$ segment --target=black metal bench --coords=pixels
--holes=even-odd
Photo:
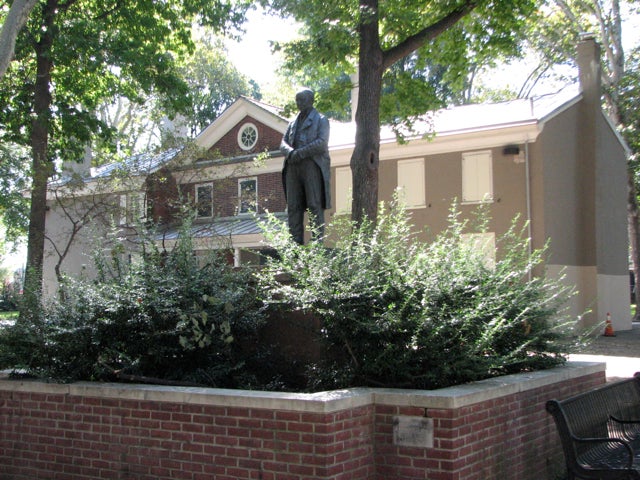
[[[606,480],[611,479],[640,479],[640,373],[636,373],[633,378],[611,383],[587,392],[562,400],[551,400],[546,403],[546,409],[553,417],[560,436],[568,473],[568,480],[583,479]]]

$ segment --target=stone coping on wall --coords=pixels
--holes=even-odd
[[[372,404],[406,406],[425,408],[455,409],[515,393],[519,393],[582,376],[605,371],[607,364],[598,362],[568,362],[564,365],[552,369],[504,376],[436,390],[422,390],[367,388],[355,388],[314,393],[292,393],[189,387],[112,383],[80,382],[68,384],[49,383],[29,380],[0,380],[0,390],[17,392],[38,393],[161,402],[240,407],[318,413],[330,413]]]

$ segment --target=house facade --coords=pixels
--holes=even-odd
[[[488,233],[469,232],[470,241],[479,241],[491,256],[495,250],[495,239],[507,230],[516,216],[528,221],[531,248],[541,248],[549,241],[548,275],[561,275],[579,291],[571,305],[572,313],[586,326],[598,324],[610,313],[614,330],[630,330],[626,187],[627,149],[600,107],[599,46],[589,38],[579,45],[580,83],[546,96],[494,104],[472,105],[442,110],[426,117],[423,124],[416,124],[416,131],[433,133],[425,138],[419,134],[405,143],[398,143],[394,132],[384,127],[381,132],[379,175],[379,200],[389,201],[397,190],[410,211],[416,231],[424,239],[446,227],[451,204],[457,200],[463,215],[469,215],[480,203],[488,206],[491,218]],[[196,214],[193,224],[194,247],[198,253],[221,247],[229,250],[229,260],[237,264],[260,261],[255,251],[266,248],[258,221],[267,211],[286,219],[281,173],[283,158],[278,148],[288,122],[275,108],[242,96],[194,140],[197,147],[210,155],[188,155],[179,149],[138,157],[134,182],[94,195],[109,198],[108,205],[119,205],[127,214],[110,225],[118,227],[108,248],[127,252],[135,242],[135,234],[126,234],[135,211],[165,225],[158,241],[169,247],[177,236],[173,222],[185,201],[193,206]],[[45,260],[45,291],[55,292],[55,265],[72,275],[91,270],[87,253],[96,250],[96,238],[104,240],[110,236],[90,218],[78,232],[61,262],[60,247],[69,236],[71,221],[52,196],[47,222],[47,235],[51,239]],[[355,135],[354,123],[331,123],[330,144],[333,207],[325,218],[350,212],[351,171],[349,166]],[[92,185],[113,174],[112,166],[93,171],[82,190],[85,200]]]

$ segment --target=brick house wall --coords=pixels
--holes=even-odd
[[[238,181],[245,178],[256,178],[258,191],[258,214],[266,213],[267,209],[270,213],[282,212],[286,210],[286,201],[284,195],[281,172],[272,172],[255,175],[248,175],[222,179],[213,181],[214,211],[215,217],[227,217],[237,215],[237,211],[239,202],[238,193]],[[180,186],[184,198],[195,198],[195,189],[196,185],[207,182],[195,182],[186,184]]]
[[[219,154],[224,157],[233,157],[248,154],[256,154],[265,151],[278,151],[283,134],[265,125],[248,114],[216,142],[210,149],[210,150]],[[251,150],[247,151],[243,150],[239,147],[237,138],[239,130],[247,123],[251,123],[256,126],[258,133],[258,139],[256,144]]]
[[[429,392],[422,391],[359,389],[313,394],[295,394],[188,388],[92,384],[55,385],[32,382],[0,381],[0,480],[66,479],[71,480],[114,479],[165,480],[188,479],[251,479],[274,480],[346,479],[397,480],[429,479],[433,480],[554,479],[563,471],[563,459],[553,421],[543,407],[549,398],[562,398],[605,383],[604,364],[578,364],[547,371],[512,376]],[[399,416],[433,420],[432,446],[408,446],[395,441],[394,431]]]
[[[175,219],[180,201],[188,199],[195,203],[195,185],[213,182],[214,196],[214,218],[236,216],[239,202],[238,193],[238,181],[245,178],[257,178],[258,198],[257,213],[261,214],[267,212],[282,212],[286,209],[281,173],[277,172],[262,173],[258,175],[249,175],[242,172],[250,167],[250,163],[247,159],[246,167],[239,161],[237,174],[229,178],[219,179],[211,181],[205,178],[201,178],[195,166],[191,180],[178,186],[174,177],[167,166],[148,176],[145,183],[149,217],[157,222],[166,223]],[[221,158],[240,158],[259,154],[266,151],[270,152],[278,151],[282,137],[282,133],[247,115],[216,142],[209,150]],[[258,132],[257,144],[250,150],[242,150],[238,143],[238,133],[248,123],[254,124]]]

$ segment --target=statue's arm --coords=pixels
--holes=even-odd
[[[286,160],[290,155],[293,152],[294,148],[288,143],[292,124],[289,124],[280,144],[280,150],[283,154]]]

